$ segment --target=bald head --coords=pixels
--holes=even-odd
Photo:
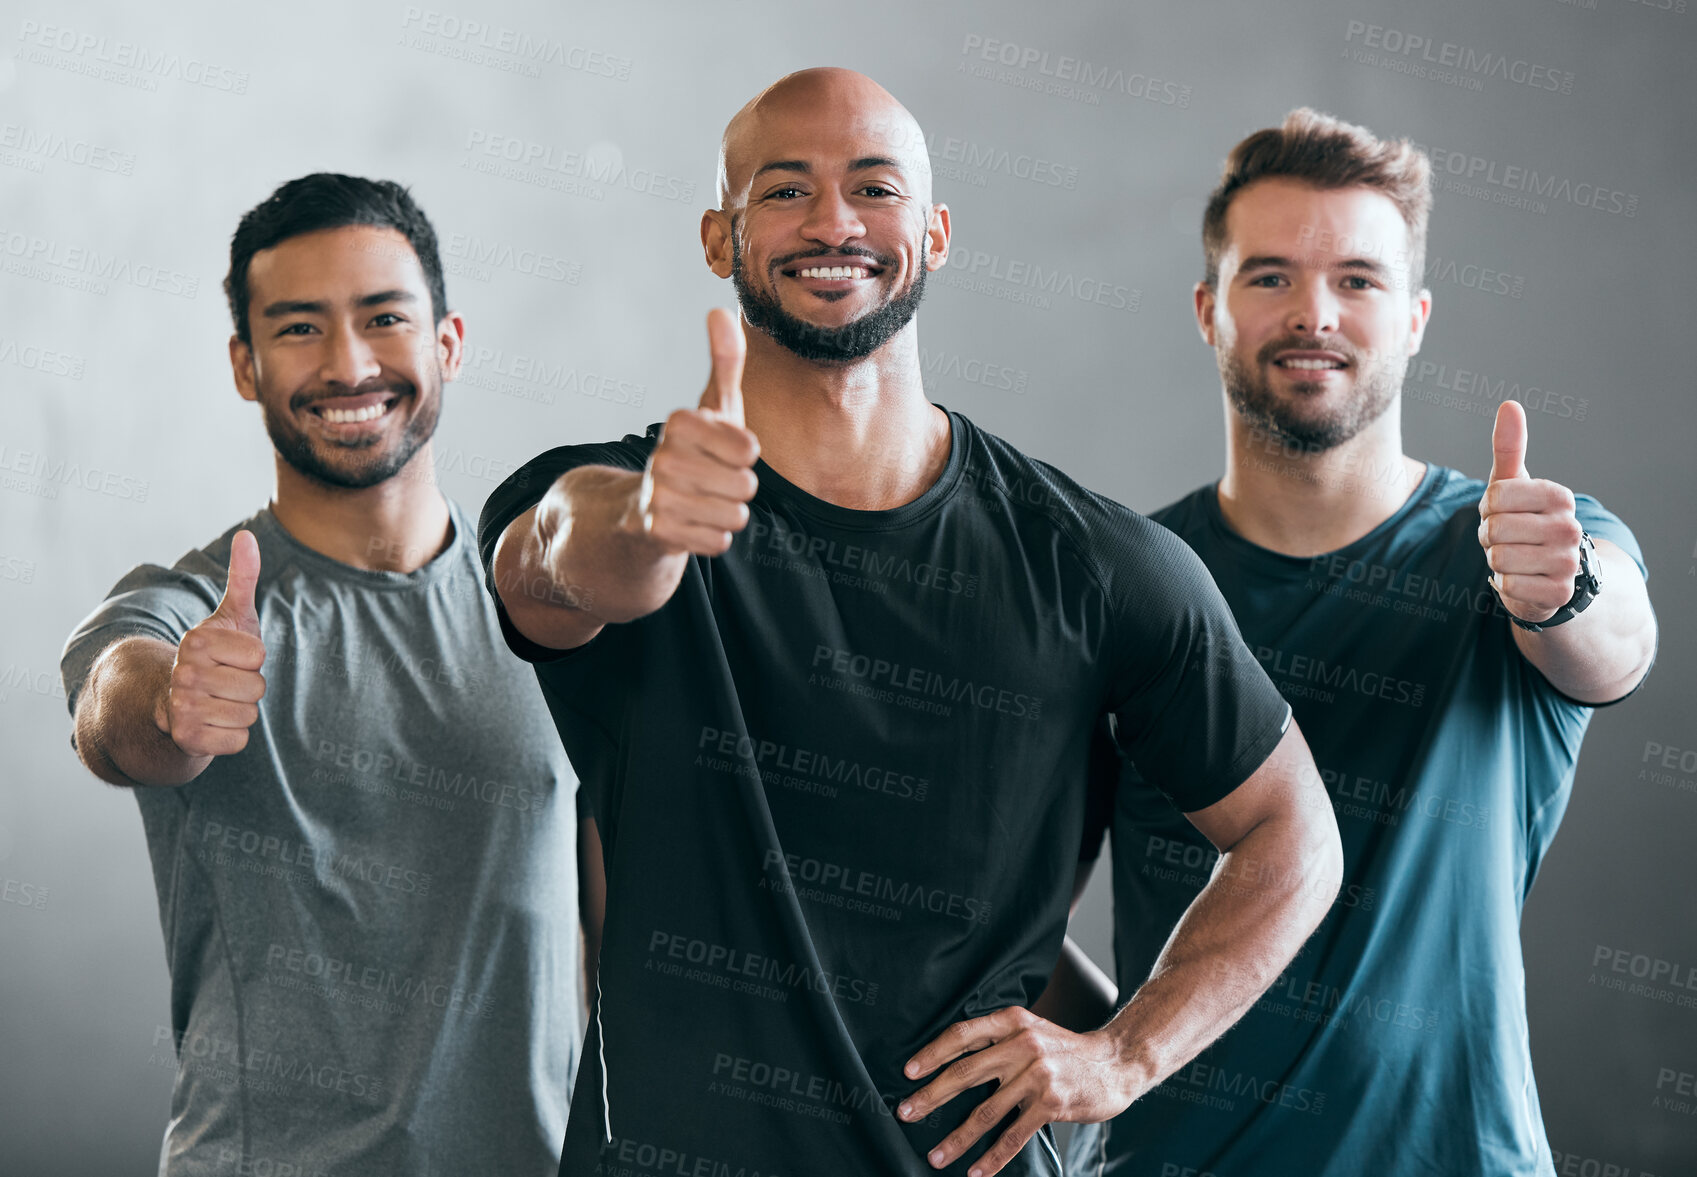
[[[730,212],[745,204],[751,183],[778,165],[814,165],[813,158],[823,147],[851,162],[878,161],[895,164],[906,177],[917,200],[925,206],[931,202],[931,172],[922,132],[914,117],[889,92],[865,75],[844,68],[822,67],[795,72],[778,80],[745,105],[727,125],[721,143],[718,172],[720,208]]]

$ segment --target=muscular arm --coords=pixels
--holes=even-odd
[[[1146,980],[1103,1031],[1112,1041],[1127,1082],[1128,1104],[1164,1080],[1232,1026],[1277,977],[1322,920],[1338,892],[1342,877],[1341,846],[1333,813],[1303,737],[1293,722],[1273,754],[1248,781],[1219,803],[1186,816],[1222,853],[1208,884],[1185,911]]]
[[[266,657],[254,600],[260,557],[255,537],[245,529],[234,535],[224,596],[210,616],[188,630],[177,645],[142,635],[117,641],[94,661],[78,697],[74,720],[75,742],[81,760],[98,777],[116,785],[182,785],[198,776],[215,756],[235,754],[245,748],[267,686],[261,671]]]
[[[1632,557],[1610,541],[1595,539],[1602,590],[1589,607],[1566,624],[1537,633],[1514,627],[1513,636],[1520,651],[1558,691],[1581,702],[1604,703],[1619,699],[1635,688],[1648,670],[1656,648],[1657,628],[1644,579]]]
[[[1334,817],[1305,742],[1294,722],[1266,762],[1225,800],[1186,816],[1222,852],[1212,879],[1184,913],[1146,981],[1105,1027],[1078,1034],[1023,1009],[1011,1008],[952,1026],[908,1061],[906,1075],[918,1079],[958,1059],[897,1109],[902,1119],[915,1122],[969,1088],[996,1081],[998,1089],[931,1153],[934,1167],[947,1166],[1012,1113],[1018,1116],[980,1160],[985,1174],[999,1172],[1043,1124],[1056,1121],[1102,1121],[1119,1113],[1186,1063],[1233,1024],[1274,980],[1325,915],[1342,881],[1342,853]]]
[[[181,785],[197,777],[212,760],[212,755],[192,756],[182,750],[155,721],[160,702],[168,690],[178,649],[169,643],[155,638],[131,637],[110,645],[94,663],[77,703],[74,719],[75,745],[80,760],[100,779],[120,787]]]
[[[1530,476],[1525,464],[1528,440],[1525,408],[1511,400],[1500,405],[1492,432],[1493,464],[1480,504],[1478,537],[1504,608],[1526,621],[1544,622],[1570,600],[1580,566],[1579,549],[1583,532],[1573,491],[1560,483]],[[1615,544],[1595,538],[1601,590],[1588,608],[1564,624],[1536,633],[1514,626],[1513,637],[1520,651],[1559,692],[1583,702],[1606,703],[1623,697],[1639,683],[1654,657],[1657,632],[1644,581],[1635,561]]]
[[[540,502],[510,523],[498,541],[494,559],[495,588],[517,631],[540,645],[556,649],[571,649],[590,641],[605,624],[630,621],[659,609],[676,589],[687,561],[687,553],[666,553],[632,521],[644,474],[590,465],[569,471],[554,482]]]
[[[760,451],[756,436],[744,426],[740,381],[746,343],[730,313],[718,308],[708,318],[712,368],[699,408],[672,412],[643,472],[600,466],[578,467],[557,478],[537,505],[510,522],[497,542],[493,564],[496,590],[514,626],[529,640],[554,649],[571,649],[590,641],[605,624],[628,622],[658,610],[679,586],[689,555],[722,555],[748,519],[748,505],[759,485],[752,468]]]

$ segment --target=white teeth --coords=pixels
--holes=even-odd
[[[321,411],[323,418],[329,423],[350,423],[371,420],[383,415],[387,408],[387,404],[375,404],[362,409],[350,410],[327,408]]]
[[[833,267],[812,267],[798,271],[799,276],[813,278],[863,278],[868,276],[868,271],[862,268],[850,266],[837,266]]]
[[[1303,370],[1312,370],[1335,369],[1344,366],[1335,361],[1327,360],[1293,359],[1286,359],[1277,362],[1282,366],[1288,369]]]

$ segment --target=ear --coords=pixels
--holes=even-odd
[[[229,353],[235,386],[242,398],[251,402],[257,402],[258,396],[255,360],[251,346],[243,341],[233,333],[228,342]]]
[[[464,352],[465,324],[464,316],[455,310],[446,314],[437,325],[436,347],[437,359],[445,382],[455,379],[461,367]]]
[[[700,227],[700,233],[706,262],[710,270],[719,278],[730,278],[732,271],[732,236],[733,232],[732,215],[724,211],[711,209],[703,212]]]
[[[1430,290],[1422,288],[1417,299],[1412,299],[1408,355],[1412,356],[1418,353],[1423,340],[1423,335],[1430,318],[1432,307],[1432,298]]]
[[[950,214],[946,205],[939,203],[933,205],[926,232],[926,256],[925,263],[929,271],[941,270],[946,263],[951,235]]]
[[[1215,325],[1216,294],[1206,283],[1198,281],[1194,290],[1194,310],[1200,334],[1209,347],[1215,347]]]

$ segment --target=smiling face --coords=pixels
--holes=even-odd
[[[732,278],[748,322],[803,359],[841,363],[868,356],[908,325],[922,297],[925,273],[945,260],[949,218],[945,207],[931,205],[929,164],[920,130],[906,111],[871,80],[844,70],[813,70],[784,79],[745,108],[726,131],[721,166],[721,208],[703,216],[703,243],[714,272]]]
[[[301,234],[254,254],[248,273],[250,346],[233,337],[229,348],[240,394],[260,404],[268,432],[281,458],[301,474],[324,485],[352,489],[372,487],[398,474],[433,435],[440,413],[443,383],[457,374],[464,323],[456,313],[434,323],[428,284],[413,248],[402,234],[390,228],[356,225]]]
[[[1215,349],[1224,387],[1232,407],[1251,427],[1314,453],[1349,441],[1396,405],[1409,357],[1417,353],[1431,306],[1428,292],[1416,288],[1408,272],[1409,230],[1395,204],[1383,194],[1364,187],[1322,189],[1298,180],[1269,178],[1253,182],[1235,195],[1225,217],[1227,234],[1214,289],[1198,284],[1195,307],[1204,339]]]

